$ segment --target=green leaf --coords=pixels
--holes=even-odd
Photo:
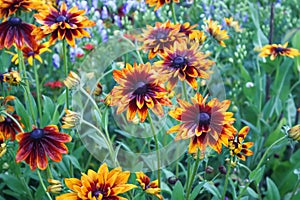
[[[274,183],[268,176],[266,180],[267,184],[267,188],[265,200],[280,200],[280,194],[278,189],[275,183]]]
[[[177,181],[173,189],[172,195],[171,199],[174,200],[182,200],[186,199],[184,197],[184,190],[182,185],[180,181]]]
[[[247,187],[247,191],[249,195],[256,199],[258,199],[258,195],[251,187]]]
[[[220,193],[217,187],[212,183],[206,182],[203,187],[216,198],[219,199],[221,199],[222,198]]]
[[[261,180],[263,176],[265,168],[265,166],[262,166],[262,167],[251,172],[249,176],[251,182],[254,181],[257,183],[259,183]]]
[[[29,114],[27,112],[24,106],[19,100],[20,99],[17,99],[14,101],[15,105],[16,113],[21,117],[21,121],[25,126],[25,131],[31,129],[31,126]]]
[[[205,183],[203,182],[200,183],[195,187],[191,193],[190,198],[190,200],[195,200],[198,195],[200,192],[200,191],[203,187]]]
[[[47,115],[46,116],[48,120],[49,121],[45,123],[47,124],[51,123],[51,119],[53,114],[55,110],[55,105],[52,100],[52,99],[47,96],[42,95],[44,96],[42,97],[43,101],[43,115]]]

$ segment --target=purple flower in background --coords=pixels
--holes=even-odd
[[[115,14],[114,19],[115,24],[121,28],[122,28],[122,23],[120,18],[117,14],[116,16]]]
[[[52,60],[53,65],[57,70],[60,66],[60,58],[59,54],[55,53],[54,55],[53,53]]]
[[[103,19],[107,19],[109,17],[109,13],[107,7],[105,6],[103,6],[101,14],[101,18]]]
[[[100,0],[94,0],[92,1],[92,5],[94,8],[98,8],[98,1]]]
[[[114,12],[117,11],[117,6],[115,1],[113,0],[103,0],[101,1],[105,4],[104,5],[109,7],[112,8],[112,9]]]
[[[85,0],[78,2],[78,8],[81,10],[85,10],[87,13],[88,9],[89,11],[88,2]]]
[[[243,16],[242,21],[244,22],[248,22],[248,14],[247,13]]]
[[[81,57],[81,55],[84,55],[84,52],[82,48],[76,47],[74,48],[70,48],[70,59],[73,64],[76,60],[76,57]]]

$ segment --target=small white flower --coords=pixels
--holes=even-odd
[[[245,86],[248,88],[250,88],[254,87],[254,83],[252,82],[247,82]]]

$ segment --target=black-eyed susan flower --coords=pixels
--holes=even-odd
[[[111,92],[111,106],[118,106],[117,113],[118,115],[127,109],[127,117],[128,121],[132,121],[138,112],[141,122],[144,122],[148,114],[148,109],[151,109],[156,115],[161,116],[164,114],[162,105],[167,106],[171,105],[170,100],[166,97],[167,91],[163,88],[162,81],[151,67],[150,63],[143,64],[137,65],[135,62],[133,67],[128,63],[125,68],[121,70],[116,70],[112,73],[115,80],[119,85],[115,86]]]
[[[9,84],[10,85],[15,86],[20,84],[21,82],[21,77],[18,71],[10,71],[12,72],[4,73],[3,76],[3,81]]]
[[[132,189],[138,187],[127,183],[130,175],[130,171],[125,171],[123,172],[121,167],[116,168],[110,171],[105,163],[99,167],[97,172],[92,170],[88,170],[87,174],[83,173],[80,179],[74,178],[65,178],[65,184],[72,192],[61,195],[56,197],[56,200],[62,200],[69,199],[67,200],[89,199],[94,200],[98,199],[117,200],[125,200],[128,199],[120,196],[118,196]]]
[[[39,40],[51,34],[49,42],[51,46],[57,39],[61,40],[65,39],[70,46],[75,47],[75,38],[90,37],[90,34],[84,29],[95,25],[95,23],[82,15],[86,12],[83,10],[79,10],[76,6],[68,10],[64,1],[59,10],[58,10],[53,7],[49,7],[49,9],[34,15],[38,23],[42,24],[42,26],[35,29],[31,34],[35,35],[37,40]]]
[[[16,137],[19,144],[19,147],[17,151],[16,158],[16,163],[20,162],[24,160],[30,166],[31,170],[35,170],[37,167],[42,170],[46,169],[48,165],[48,160],[47,156],[55,162],[60,162],[62,159],[62,154],[68,154],[68,148],[64,143],[70,142],[73,139],[67,134],[59,132],[58,127],[54,125],[49,125],[41,129],[42,128],[33,127],[33,130],[30,132],[19,133]]]
[[[21,49],[24,45],[25,44],[30,47],[34,45],[36,42],[34,38],[31,34],[35,27],[34,25],[23,22],[20,18],[16,17],[11,17],[6,21],[1,23],[0,26],[1,33],[0,36],[0,49],[6,48],[8,49],[14,44],[16,45],[18,49]]]
[[[160,199],[161,200],[163,199],[162,195],[158,194],[162,191],[161,190],[158,185],[158,180],[153,180],[155,181],[150,182],[150,178],[142,172],[136,172],[136,179],[139,183],[141,187],[145,192],[149,194],[154,195]]]
[[[243,31],[240,26],[238,22],[239,21],[235,21],[234,22],[233,17],[229,17],[231,18],[224,18],[225,24],[229,27],[233,28],[235,31],[236,32],[241,32]]]
[[[189,36],[189,35],[196,31],[198,31],[194,29],[199,25],[196,24],[192,25],[191,26],[189,22],[185,22],[187,23],[180,24],[180,32],[184,33],[188,38]]]
[[[9,16],[17,12],[18,10],[23,11],[30,11],[37,8],[38,7],[42,4],[42,2],[38,0],[0,0],[0,18],[4,17],[3,18],[5,19]]]
[[[4,143],[4,138],[2,133],[0,131],[0,158],[6,153],[7,149],[6,143]]]
[[[206,24],[206,30],[209,34],[212,37],[216,40],[217,40],[220,45],[224,47],[226,47],[224,40],[229,39],[229,37],[226,30],[222,30],[222,26],[217,23],[219,22],[214,21],[211,19],[209,20],[205,20]]]
[[[49,43],[47,42],[42,44],[40,43],[36,43],[31,46],[33,47],[23,46],[21,50],[22,50],[24,58],[26,58],[28,62],[32,67],[33,64],[33,60],[35,59],[39,61],[41,63],[43,63],[43,61],[40,55],[44,53],[45,52],[51,52],[51,50],[47,47],[49,47]],[[13,54],[13,56],[11,60],[13,62],[17,65],[19,63],[18,54]]]
[[[158,70],[160,74],[166,75],[168,79],[168,86],[166,87],[173,88],[177,84],[178,80],[182,81],[186,81],[189,85],[195,89],[197,88],[197,83],[196,79],[201,78],[208,79],[210,75],[206,72],[214,63],[213,61],[206,59],[210,54],[205,54],[199,51],[199,43],[194,43],[190,46],[185,42],[180,43],[176,42],[170,49],[166,48],[164,49],[164,53],[159,54],[162,60],[155,62],[154,66]]]
[[[80,115],[77,113],[73,111],[66,109],[65,111],[66,113],[64,117],[62,119],[63,126],[62,124],[61,128],[66,129],[71,129],[77,126],[80,120]]]
[[[273,60],[278,56],[287,56],[291,58],[294,58],[294,56],[298,56],[300,55],[300,51],[297,49],[291,48],[287,48],[288,44],[288,42],[287,42],[283,45],[279,44],[275,44],[267,45],[263,46],[260,50],[260,52],[259,56],[262,57],[266,57],[270,56],[270,59]]]
[[[235,155],[240,159],[244,161],[246,160],[246,156],[250,156],[253,155],[253,151],[249,150],[254,144],[253,142],[244,142],[244,140],[248,133],[250,129],[248,126],[246,126],[242,128],[236,136],[235,138],[233,137],[228,138],[228,147],[230,151],[230,155],[232,156],[236,156]]]
[[[5,98],[1,96],[0,97],[0,111],[10,113],[8,114],[12,114],[14,111],[14,107],[10,105],[8,105],[8,102],[15,100],[15,97],[10,95],[8,96],[5,97]],[[4,115],[0,115],[0,122],[6,121],[5,120],[6,116]]]
[[[68,89],[71,89],[77,87],[80,83],[80,78],[75,72],[71,71],[70,70],[68,77],[66,77],[66,78],[63,82]]]
[[[141,48],[145,51],[149,51],[148,58],[151,59],[155,57],[158,53],[163,53],[165,48],[169,48],[177,41],[180,43],[184,41],[186,37],[184,33],[180,31],[181,24],[178,24],[174,25],[169,21],[165,23],[156,22],[155,27],[154,27],[147,25],[147,29],[142,31],[143,32],[141,40],[143,42],[143,46]]]
[[[299,141],[300,141],[300,124],[294,126],[288,130],[288,136],[294,140]]]
[[[14,141],[17,133],[21,132],[21,128],[24,128],[24,126],[21,122],[21,117],[15,114],[10,115],[14,118],[14,120],[11,118],[7,116],[5,117],[3,121],[0,121],[0,133],[2,133],[4,138],[7,140],[10,138],[11,141]],[[18,124],[15,122],[16,120],[18,123]]]
[[[156,11],[157,10],[165,4],[169,4],[173,2],[178,3],[180,3],[180,0],[146,0],[146,5],[147,3],[150,7],[154,7],[155,5],[154,11]]]
[[[189,33],[189,37],[190,41],[194,41],[195,42],[200,44],[198,45],[202,45],[205,41],[207,37],[205,35],[203,31],[198,30],[194,30],[190,35]]]
[[[226,146],[228,145],[228,138],[234,135],[236,130],[232,125],[233,121],[234,123],[233,112],[226,112],[230,105],[230,100],[225,100],[221,102],[215,98],[211,99],[208,103],[206,103],[207,97],[203,98],[201,94],[197,93],[191,98],[192,104],[186,101],[179,99],[177,100],[180,106],[169,112],[169,115],[182,123],[172,127],[166,133],[172,133],[177,132],[175,139],[176,140],[188,139],[191,138],[189,149],[189,153],[196,153],[199,148],[203,154],[207,146],[209,146],[220,154],[222,148],[222,144]]]
[[[95,96],[100,96],[102,94],[103,90],[101,83],[98,82],[96,87],[93,93]]]

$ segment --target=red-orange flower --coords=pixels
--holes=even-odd
[[[113,75],[115,80],[119,85],[115,86],[111,92],[111,106],[118,106],[117,113],[119,114],[127,109],[127,120],[132,121],[137,113],[142,122],[144,122],[146,118],[148,113],[148,109],[150,109],[156,114],[160,116],[164,114],[162,106],[165,105],[167,106],[171,104],[170,100],[166,97],[167,91],[163,87],[162,82],[155,73],[155,72],[151,67],[150,63],[142,64],[138,66],[135,62],[133,67],[128,63],[125,68],[121,70],[114,70]]]
[[[19,123],[20,127],[19,127],[17,123],[13,121],[14,120],[9,117],[5,117],[4,121],[0,121],[0,134],[2,134],[5,139],[8,140],[10,138],[11,141],[14,141],[17,133],[21,132],[20,126],[22,128],[24,128],[24,125],[20,122],[21,118],[21,117],[15,114],[13,114],[12,117]]]
[[[82,15],[86,12],[83,10],[79,10],[76,6],[67,11],[67,5],[63,2],[59,10],[55,9],[56,8],[50,6],[48,10],[41,11],[40,13],[34,15],[38,23],[42,24],[42,26],[35,29],[32,34],[35,35],[37,40],[39,40],[51,34],[49,42],[51,46],[57,39],[63,40],[64,38],[73,48],[75,45],[75,38],[90,37],[89,33],[84,29],[95,25],[95,22],[88,20],[88,18]]]
[[[182,100],[177,100],[180,106],[174,110],[170,111],[168,115],[183,123],[172,127],[169,129],[167,133],[177,132],[175,140],[178,140],[191,138],[189,149],[189,153],[196,153],[199,147],[203,153],[208,145],[220,154],[222,148],[222,144],[226,146],[228,145],[228,138],[234,135],[235,131],[236,131],[232,124],[234,122],[233,113],[231,112],[226,112],[230,105],[230,100],[225,100],[221,102],[215,98],[211,99],[208,103],[206,103],[207,97],[203,98],[201,94],[197,93],[191,98],[192,104],[186,101]]]
[[[146,4],[149,4],[150,7],[154,7],[155,5],[154,11],[156,11],[157,10],[165,4],[167,3],[168,4],[172,3],[172,1],[176,3],[180,3],[180,0],[146,0]]]
[[[68,154],[68,147],[63,143],[70,142],[72,138],[67,134],[59,132],[58,127],[54,125],[49,125],[41,129],[33,126],[33,130],[30,132],[19,133],[16,137],[19,144],[19,147],[17,151],[16,157],[16,161],[20,162],[23,160],[30,165],[31,170],[35,170],[37,167],[42,170],[46,169],[48,164],[48,160],[47,156],[55,162],[60,162],[62,159],[62,154]]]
[[[163,199],[162,195],[158,194],[162,191],[161,190],[158,185],[158,180],[157,180],[150,182],[150,178],[142,172],[136,172],[136,179],[139,183],[142,188],[146,193],[154,195],[160,199],[161,200]]]
[[[124,171],[119,167],[109,171],[106,162],[99,167],[97,172],[89,169],[87,174],[83,173],[80,179],[74,178],[65,178],[65,182],[68,188],[69,188],[73,191],[56,197],[56,200],[82,200],[80,199],[89,200],[127,200],[127,198],[121,197],[119,195],[137,187],[137,186],[131,184],[127,184],[130,175],[130,171]]]
[[[253,151],[249,150],[254,144],[253,142],[243,142],[248,133],[250,129],[248,126],[246,126],[242,128],[237,135],[236,138],[234,136],[229,138],[228,139],[228,147],[230,150],[230,154],[231,156],[235,156],[235,155],[240,159],[245,161],[246,160],[246,156],[250,156],[253,155]]]
[[[32,9],[36,9],[44,3],[38,0],[0,0],[0,18],[4,17],[4,19],[13,14],[17,11],[19,10],[22,11],[31,11]]]
[[[0,26],[0,31],[1,29],[0,36],[0,49],[3,49],[4,47],[8,49],[14,44],[16,44],[17,48],[21,49],[24,45],[25,44],[28,46],[32,47],[36,42],[34,38],[31,34],[35,27],[34,25],[23,22],[20,18],[16,17],[12,17],[6,21],[1,23]]]
[[[177,41],[180,43],[184,41],[186,38],[184,33],[179,31],[181,26],[182,25],[178,24],[174,25],[169,21],[165,23],[156,22],[155,27],[152,27],[148,25],[146,30],[143,30],[143,32],[141,40],[143,41],[143,45],[141,48],[146,51],[149,51],[148,58],[151,59],[155,57],[158,53],[163,53],[165,48],[169,48]]]
[[[160,53],[159,55],[162,59],[161,61],[155,62],[154,66],[159,72],[159,73],[167,76],[169,81],[167,87],[172,89],[177,84],[178,80],[185,81],[192,87],[195,89],[197,88],[197,78],[201,78],[208,79],[210,75],[206,72],[214,63],[213,61],[206,59],[210,54],[205,54],[199,51],[199,44],[195,43],[191,45],[189,45],[185,42],[180,43],[176,42],[170,49],[166,48],[164,49],[164,53]]]

